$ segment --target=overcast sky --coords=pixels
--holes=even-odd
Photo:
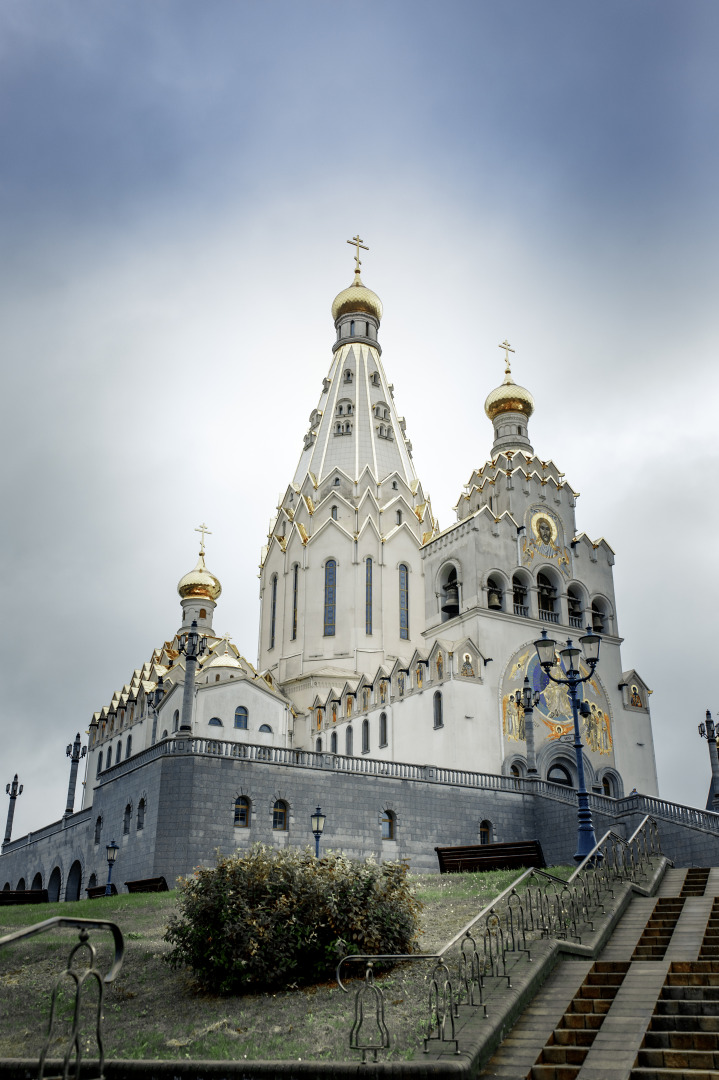
[[[579,492],[577,527],[616,549],[615,583],[624,668],[636,668],[654,692],[651,700],[661,793],[682,802],[703,806],[709,782],[708,750],[696,732],[707,706],[716,709],[717,393],[719,6],[715,0],[523,0],[205,1],[0,0],[0,315],[3,547],[6,572],[1,713],[3,787],[17,770],[26,790],[17,803],[14,836],[62,816],[69,769],[64,747],[179,624],[178,580],[197,559],[197,524],[209,523],[208,564],[224,585],[214,624],[256,660],[259,556],[278,495],[291,479],[332,355],[331,299],[353,276],[348,238],[359,232],[371,250],[363,256],[363,279],[384,301],[383,359],[414,448],[414,463],[443,528],[471,471],[488,457],[493,433],[482,402],[502,376],[500,340],[516,347],[514,374],[536,397],[531,440]]]

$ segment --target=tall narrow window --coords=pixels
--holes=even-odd
[[[102,772],[103,760],[103,753],[101,750],[98,756],[96,776]]]
[[[238,706],[235,710],[235,728],[247,730],[248,726],[248,709],[243,706]]]
[[[144,829],[145,812],[146,803],[144,798],[141,798],[138,804],[137,819],[137,831],[140,831]]]
[[[355,322],[353,319],[350,324],[350,335],[354,335],[355,333]]]
[[[274,804],[273,809],[273,831],[287,831],[287,805],[285,801],[281,800],[277,800]]]
[[[346,739],[345,752],[347,756],[353,756],[353,731],[351,726],[348,726],[346,730]]]
[[[179,727],[179,710],[175,710],[173,716],[173,732],[178,731]]]
[[[129,834],[130,830],[131,819],[132,813],[132,809],[131,804],[127,804],[125,810],[123,820],[123,834],[125,835]]]
[[[338,508],[335,504],[331,509],[331,516],[333,520],[337,520],[338,516]]]
[[[246,797],[240,796],[236,798],[234,805],[234,826],[240,828],[247,828],[250,824],[250,800]]]
[[[132,742],[132,736],[128,735],[126,746],[126,750],[125,757],[128,758],[131,756]]]
[[[442,695],[440,691],[436,691],[434,695],[433,703],[434,729],[443,727],[443,708]]]
[[[395,826],[396,820],[394,812],[390,810],[385,810],[381,820],[381,836],[382,840],[395,840]]]
[[[405,564],[401,564],[399,568],[399,603],[400,625],[400,639],[409,639],[409,625],[408,610],[409,606],[408,585],[408,569]]]
[[[371,636],[372,632],[372,559],[367,557],[366,562],[366,634]]]
[[[324,636],[335,636],[336,604],[336,560],[330,558],[325,565],[325,584],[324,607]]]
[[[277,575],[272,576],[271,591],[270,629],[270,649],[274,648],[275,644],[276,616],[277,586]]]
[[[337,753],[337,733],[332,731],[331,738],[331,744],[330,748],[332,753],[335,754]]]
[[[369,721],[365,719],[362,724],[362,753],[369,753],[370,746],[370,742]]]
[[[483,820],[480,825],[479,834],[480,845],[490,844],[492,840],[492,827],[491,822],[487,820]]]
[[[298,564],[295,564],[293,570],[293,589],[292,612],[292,631],[291,635],[293,641],[297,636],[297,621],[298,599],[298,582],[299,568]]]
[[[379,745],[383,747],[387,745],[387,716],[385,712],[381,712],[379,720]]]

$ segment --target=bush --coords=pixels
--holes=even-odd
[[[331,976],[341,956],[351,953],[407,953],[415,950],[421,904],[414,898],[407,879],[407,867],[399,863],[376,864],[373,860],[356,861],[332,852],[318,861],[308,848],[276,850],[256,843],[247,854],[220,857],[215,868],[200,868],[180,885],[178,900],[182,918],[171,920],[164,939],[175,946],[166,958],[173,967],[188,965],[204,987],[216,993],[234,993],[315,980]]]

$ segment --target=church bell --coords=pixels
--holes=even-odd
[[[441,608],[442,612],[447,614],[450,618],[459,614],[459,605],[458,584],[455,582],[451,582],[446,585],[444,590],[445,594],[444,602]]]
[[[488,609],[501,610],[502,608],[502,601],[501,592],[495,587],[489,588],[488,597]]]

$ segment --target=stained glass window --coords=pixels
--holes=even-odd
[[[324,636],[335,636],[336,606],[336,560],[330,558],[325,565],[325,586],[324,609]]]

